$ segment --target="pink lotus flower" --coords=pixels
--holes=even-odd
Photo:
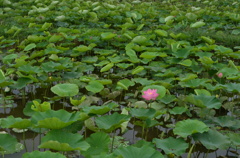
[[[219,73],[216,75],[220,78],[222,78],[223,77],[223,73]]]
[[[141,96],[143,97],[143,98],[147,100],[152,100],[150,99],[155,100],[156,100],[156,98],[160,95],[157,93],[157,89],[149,89],[143,92],[145,94]]]

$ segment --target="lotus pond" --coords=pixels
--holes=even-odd
[[[240,0],[234,0],[157,0],[153,1],[147,0],[104,0],[100,1],[70,0],[0,0],[0,87],[1,91],[0,100],[0,156],[6,158],[18,157],[29,158],[75,158],[79,157],[94,158],[155,158],[176,157],[185,158],[230,157],[235,158],[239,156],[240,138],[240,15]]]

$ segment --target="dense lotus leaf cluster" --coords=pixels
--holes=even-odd
[[[22,132],[24,146],[27,132],[41,135],[41,140],[37,147],[56,151],[56,153],[48,151],[42,152],[31,149],[22,156],[25,158],[35,156],[40,158],[45,157],[70,157],[70,153],[76,156],[93,157],[143,157],[160,158],[166,156],[175,156],[190,157],[194,153],[201,154],[200,148],[205,148],[205,152],[230,149],[226,156],[236,156],[240,153],[237,149],[240,143],[239,136],[240,123],[238,119],[240,115],[239,103],[240,89],[240,2],[232,0],[181,1],[177,0],[152,1],[148,0],[139,1],[117,0],[90,1],[80,0],[58,0],[54,1],[46,0],[2,0],[0,8],[0,87],[1,91],[0,104],[0,130],[10,132],[1,134],[0,149],[0,155],[10,154],[22,150],[23,146],[14,137],[14,132]]]

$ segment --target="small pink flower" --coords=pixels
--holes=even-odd
[[[156,100],[156,98],[160,95],[157,93],[157,89],[149,89],[143,92],[145,94],[141,96],[143,97],[143,98],[147,100],[152,100],[150,99],[155,100]]]
[[[219,73],[216,75],[220,78],[222,78],[223,77],[223,73]]]

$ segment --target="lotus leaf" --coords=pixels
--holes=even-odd
[[[97,126],[101,129],[103,129],[107,131],[108,132],[110,132],[115,129],[122,126],[120,125],[124,122],[129,120],[130,118],[130,116],[129,115],[119,114],[115,112],[111,115],[101,116],[102,117],[97,117],[95,121],[96,121]]]
[[[185,107],[174,107],[173,109],[169,110],[170,113],[174,115],[179,114],[181,114],[187,111],[188,109]]]
[[[45,112],[35,112],[32,117],[31,119],[32,121],[36,126],[36,127],[41,128],[56,129],[60,129],[65,127],[75,122],[79,119],[80,119],[80,116],[78,112],[74,113],[70,113],[62,109],[57,111],[49,110]]]
[[[93,92],[93,93],[97,93],[101,91],[101,89],[102,91],[104,87],[102,83],[98,81],[90,81],[88,85],[86,87],[87,90]]]
[[[137,157],[141,158],[139,157],[150,158],[163,158],[164,156],[159,152],[153,148],[145,145],[145,146],[140,147],[140,148],[132,146],[124,147],[117,149],[113,152],[115,153],[113,154],[120,155],[124,158],[128,158],[132,157],[131,158],[135,157],[137,158]]]
[[[140,61],[139,60],[138,56],[137,56],[135,51],[132,49],[128,49],[127,48],[126,53],[130,58],[130,60],[132,63],[136,63]]]
[[[142,119],[140,120],[145,120],[150,118],[151,119],[155,116],[156,110],[151,108],[150,109],[138,108],[140,109],[135,108],[131,108],[130,111],[131,114],[137,118]]]
[[[204,26],[206,24],[202,21],[198,21],[198,22],[193,23],[189,26],[192,28],[198,28]]]
[[[29,119],[15,118],[11,115],[11,116],[6,117],[8,118],[2,118],[1,121],[1,126],[4,128],[12,128],[25,129],[31,126],[32,124],[30,120]]]
[[[221,133],[215,130],[210,129],[210,130],[204,133],[198,134],[200,133],[198,133],[193,136],[194,140],[198,140],[199,141],[208,149],[214,150],[219,149],[228,149],[230,147],[230,143],[229,138],[225,135],[224,135]]]
[[[90,137],[87,138],[86,141],[90,146],[87,151],[82,152],[82,153],[85,157],[96,156],[102,153],[108,153],[109,150],[110,138],[108,134],[101,132],[96,132],[98,133],[91,134]]]
[[[51,86],[51,91],[61,97],[69,97],[74,96],[78,94],[79,90],[78,86],[75,84],[67,83],[63,83],[65,84],[58,84],[52,87]]]
[[[33,82],[34,81],[29,78],[21,77],[20,78],[19,77],[17,81],[13,86],[14,88],[21,89],[25,87],[29,84]]]
[[[1,155],[8,154],[10,154],[21,151],[24,147],[23,145],[17,142],[17,139],[12,136],[8,134],[6,134],[0,133],[0,151]]]
[[[153,141],[156,145],[156,147],[162,149],[167,154],[175,154],[177,156],[181,156],[184,152],[185,154],[185,152],[189,145],[185,142],[183,138],[177,138],[169,137],[165,139],[159,139],[155,138]]]
[[[77,133],[76,134],[70,133],[66,133],[65,131],[57,130],[53,130],[49,132],[41,139],[41,145],[40,143],[39,148],[47,148],[59,151],[71,151],[75,150],[86,151],[90,146],[87,142],[82,140],[83,136]]]
[[[204,89],[194,89],[194,93],[195,91],[196,95],[200,95],[211,96],[211,93],[208,91]]]
[[[109,40],[115,37],[116,36],[118,35],[110,32],[105,32],[107,33],[102,33],[101,36],[103,40]]]
[[[24,51],[28,51],[31,50],[36,47],[36,44],[34,43],[32,43],[28,45],[24,48]]]
[[[41,71],[41,69],[40,68],[36,66],[32,66],[28,64],[29,65],[23,65],[18,68],[19,70],[19,71],[29,74],[34,74],[42,72]]]
[[[228,127],[228,128],[236,130],[240,128],[240,121],[235,118],[236,117],[226,116],[221,116],[213,118],[213,121],[222,127]]]
[[[195,133],[201,133],[206,132],[210,129],[206,126],[206,124],[201,121],[197,120],[188,119],[186,120],[185,120],[177,122],[175,128],[173,130],[174,134],[178,135],[184,138],[186,138],[186,137],[191,135]]]
[[[134,82],[128,79],[124,79],[117,82],[117,84],[118,86],[126,90],[129,90],[127,89],[131,86],[134,86],[136,84]]]
[[[111,110],[110,107],[106,106],[93,106],[87,107],[88,106],[84,107],[83,106],[83,111],[88,114],[95,114],[102,115],[110,111]]]
[[[32,157],[37,158],[47,158],[45,157],[52,158],[65,158],[67,157],[59,153],[55,153],[50,151],[41,152],[37,150],[36,150],[30,153],[24,153],[22,158],[34,158]]]
[[[227,91],[232,92],[240,93],[240,84],[238,83],[229,83],[222,86],[226,87]]]
[[[222,105],[222,103],[214,96],[199,95],[195,96],[197,95],[190,95],[186,97],[186,101],[187,101],[199,107],[206,108],[212,109],[210,108],[219,109]]]
[[[238,146],[240,145],[240,134],[238,133],[231,133],[233,132],[227,134],[227,135],[229,138],[231,142],[231,146],[232,144],[237,147]]]
[[[195,88],[205,84],[205,83],[209,81],[208,79],[190,79],[192,80],[188,80],[183,82],[178,83],[183,87],[186,87]]]

